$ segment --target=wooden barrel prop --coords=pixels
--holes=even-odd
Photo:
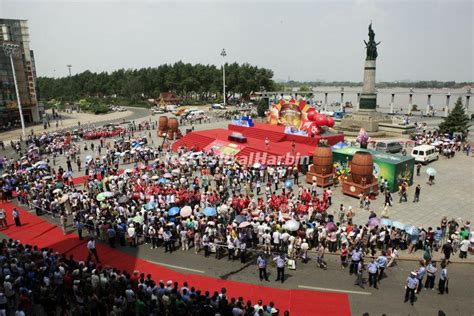
[[[168,121],[168,128],[171,129],[171,130],[176,132],[178,130],[179,124],[177,119],[175,118],[170,118]]]
[[[160,116],[159,121],[159,129],[162,130],[166,130],[168,126],[168,117],[166,116]]]
[[[321,175],[327,175],[332,173],[333,169],[333,155],[332,151],[330,147],[323,147],[321,146],[316,148],[313,154],[313,160],[314,172]]]
[[[371,183],[373,178],[373,162],[372,155],[367,152],[359,152],[361,151],[355,153],[352,159],[351,166],[351,171],[352,177],[355,183],[361,184],[361,183],[365,177],[365,183]]]

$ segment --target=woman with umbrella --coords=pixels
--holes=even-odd
[[[432,169],[431,167],[427,169],[426,172],[427,173],[429,177],[428,182],[429,185],[433,185],[434,183],[435,177],[437,173],[437,172],[433,167]]]

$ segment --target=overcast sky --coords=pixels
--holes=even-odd
[[[66,76],[68,64],[73,64],[73,74],[88,69],[92,71],[109,71],[121,68],[151,67],[180,60],[192,63],[221,64],[220,50],[225,47],[227,53],[226,62],[245,62],[272,69],[275,79],[345,81],[362,81],[365,50],[363,40],[367,39],[367,27],[372,19],[377,41],[382,41],[378,48],[377,80],[442,80],[473,81],[474,64],[473,1],[444,0],[376,1],[363,0],[351,1],[243,1],[220,0],[216,1],[112,1],[108,0],[86,1],[44,1],[0,0],[0,18],[29,19],[31,46],[35,53],[38,76]]]

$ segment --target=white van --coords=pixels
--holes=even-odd
[[[439,154],[435,146],[429,145],[421,145],[413,148],[412,153],[411,151],[411,156],[414,157],[416,162],[420,162],[424,164],[426,164],[434,160],[438,160],[439,156]]]

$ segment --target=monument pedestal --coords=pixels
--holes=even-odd
[[[375,177],[371,183],[361,184],[359,184],[354,182],[351,175],[349,175],[347,179],[342,184],[342,191],[344,194],[358,198],[360,193],[361,193],[365,196],[372,194],[378,194],[378,183],[376,178]]]
[[[340,129],[350,131],[359,131],[362,127],[368,132],[378,132],[380,123],[391,124],[392,122],[391,118],[381,113],[374,110],[360,110],[344,117],[341,121]]]
[[[332,173],[327,175],[323,175],[319,174],[309,171],[306,175],[306,181],[309,185],[313,183],[313,177],[315,177],[317,186],[322,187],[332,186],[334,182],[334,176]]]

